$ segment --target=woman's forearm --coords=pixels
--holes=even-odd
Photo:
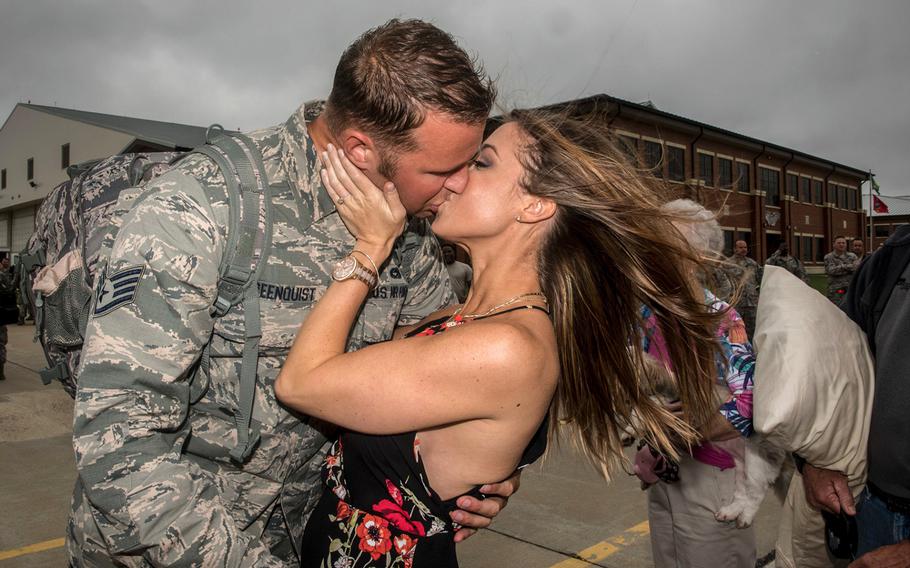
[[[354,278],[346,280],[333,282],[304,320],[276,382],[276,393],[282,401],[293,406],[294,398],[304,396],[310,373],[335,357],[344,354],[351,329],[370,290],[369,286],[360,280]],[[388,247],[367,248],[361,245],[354,250],[367,254],[380,264],[389,256]]]

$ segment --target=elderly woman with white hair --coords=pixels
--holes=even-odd
[[[727,303],[709,290],[717,284],[693,268],[691,274],[705,289],[706,302],[716,311],[727,313],[717,333],[722,353],[718,357],[718,383],[726,387],[723,399],[713,420],[700,429],[704,441],[689,454],[684,453],[676,467],[661,456],[656,459],[658,466],[650,471],[644,464],[651,464],[652,451],[647,445],[638,452],[636,472],[649,489],[649,519],[654,562],[656,567],[754,567],[756,554],[753,528],[739,529],[732,523],[720,523],[714,513],[733,499],[735,480],[735,464],[731,452],[742,454],[743,438],[752,434],[752,398],[754,355],[741,318]],[[722,233],[713,213],[693,201],[681,199],[666,204],[662,209],[677,218],[674,224],[688,244],[705,258],[706,265],[721,266]],[[651,310],[643,306],[642,313],[645,324],[643,349],[667,369],[672,370],[673,364],[663,346],[664,339]],[[681,412],[681,405],[677,402],[669,405],[674,412]]]

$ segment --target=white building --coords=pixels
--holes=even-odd
[[[70,165],[119,153],[146,151],[187,150],[204,143],[205,128],[179,124],[31,104],[18,103],[0,129],[0,251],[11,251],[15,254],[23,249],[34,228],[35,213],[39,204],[54,187],[68,178],[66,168]]]

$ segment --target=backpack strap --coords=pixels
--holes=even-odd
[[[19,262],[22,270],[27,274],[31,272],[36,267],[45,265],[46,261],[45,250],[42,248],[33,253],[28,253],[24,251],[20,252]]]
[[[44,385],[49,385],[56,380],[64,383],[70,376],[69,370],[63,362],[60,362],[52,366],[40,370],[39,375]]]
[[[46,249],[44,244],[32,253],[26,253],[27,249],[22,251],[19,258],[21,275],[19,285],[22,302],[28,302],[32,306],[35,323],[35,333],[34,340],[40,343],[48,361],[53,361],[42,338],[43,323],[43,310],[40,309],[43,304],[43,299],[40,293],[36,293],[33,288],[33,277],[32,273],[35,269],[46,265]],[[60,374],[59,370],[54,371],[53,375],[45,376],[44,372],[53,369],[44,369],[39,372],[44,384],[47,385]],[[70,374],[67,369],[64,379]]]
[[[251,426],[258,366],[259,346],[262,333],[258,288],[256,284],[270,249],[272,217],[271,208],[272,195],[261,156],[253,141],[242,135],[214,134],[207,146],[197,150],[212,158],[221,170],[227,183],[231,222],[228,228],[228,239],[222,264],[216,299],[211,308],[213,317],[221,317],[238,304],[242,304],[244,319],[244,340],[241,363],[238,409],[234,416],[237,429],[238,444],[230,453],[231,459],[238,463],[246,462],[260,440],[260,432]],[[260,216],[264,217],[264,228],[260,252],[256,255],[256,242],[260,232]],[[204,370],[210,369],[210,348],[206,346],[201,364]]]

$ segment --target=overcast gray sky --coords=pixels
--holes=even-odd
[[[0,0],[0,120],[20,101],[201,125],[217,122],[245,130],[274,124],[289,116],[302,100],[326,96],[339,54],[359,33],[394,16],[427,18],[457,37],[499,80],[502,105],[533,106],[602,92],[633,101],[651,100],[663,110],[875,172],[884,194],[910,194],[910,6],[906,0],[695,1],[615,0],[527,2],[509,1],[291,1],[144,1],[82,0],[77,2]]]

